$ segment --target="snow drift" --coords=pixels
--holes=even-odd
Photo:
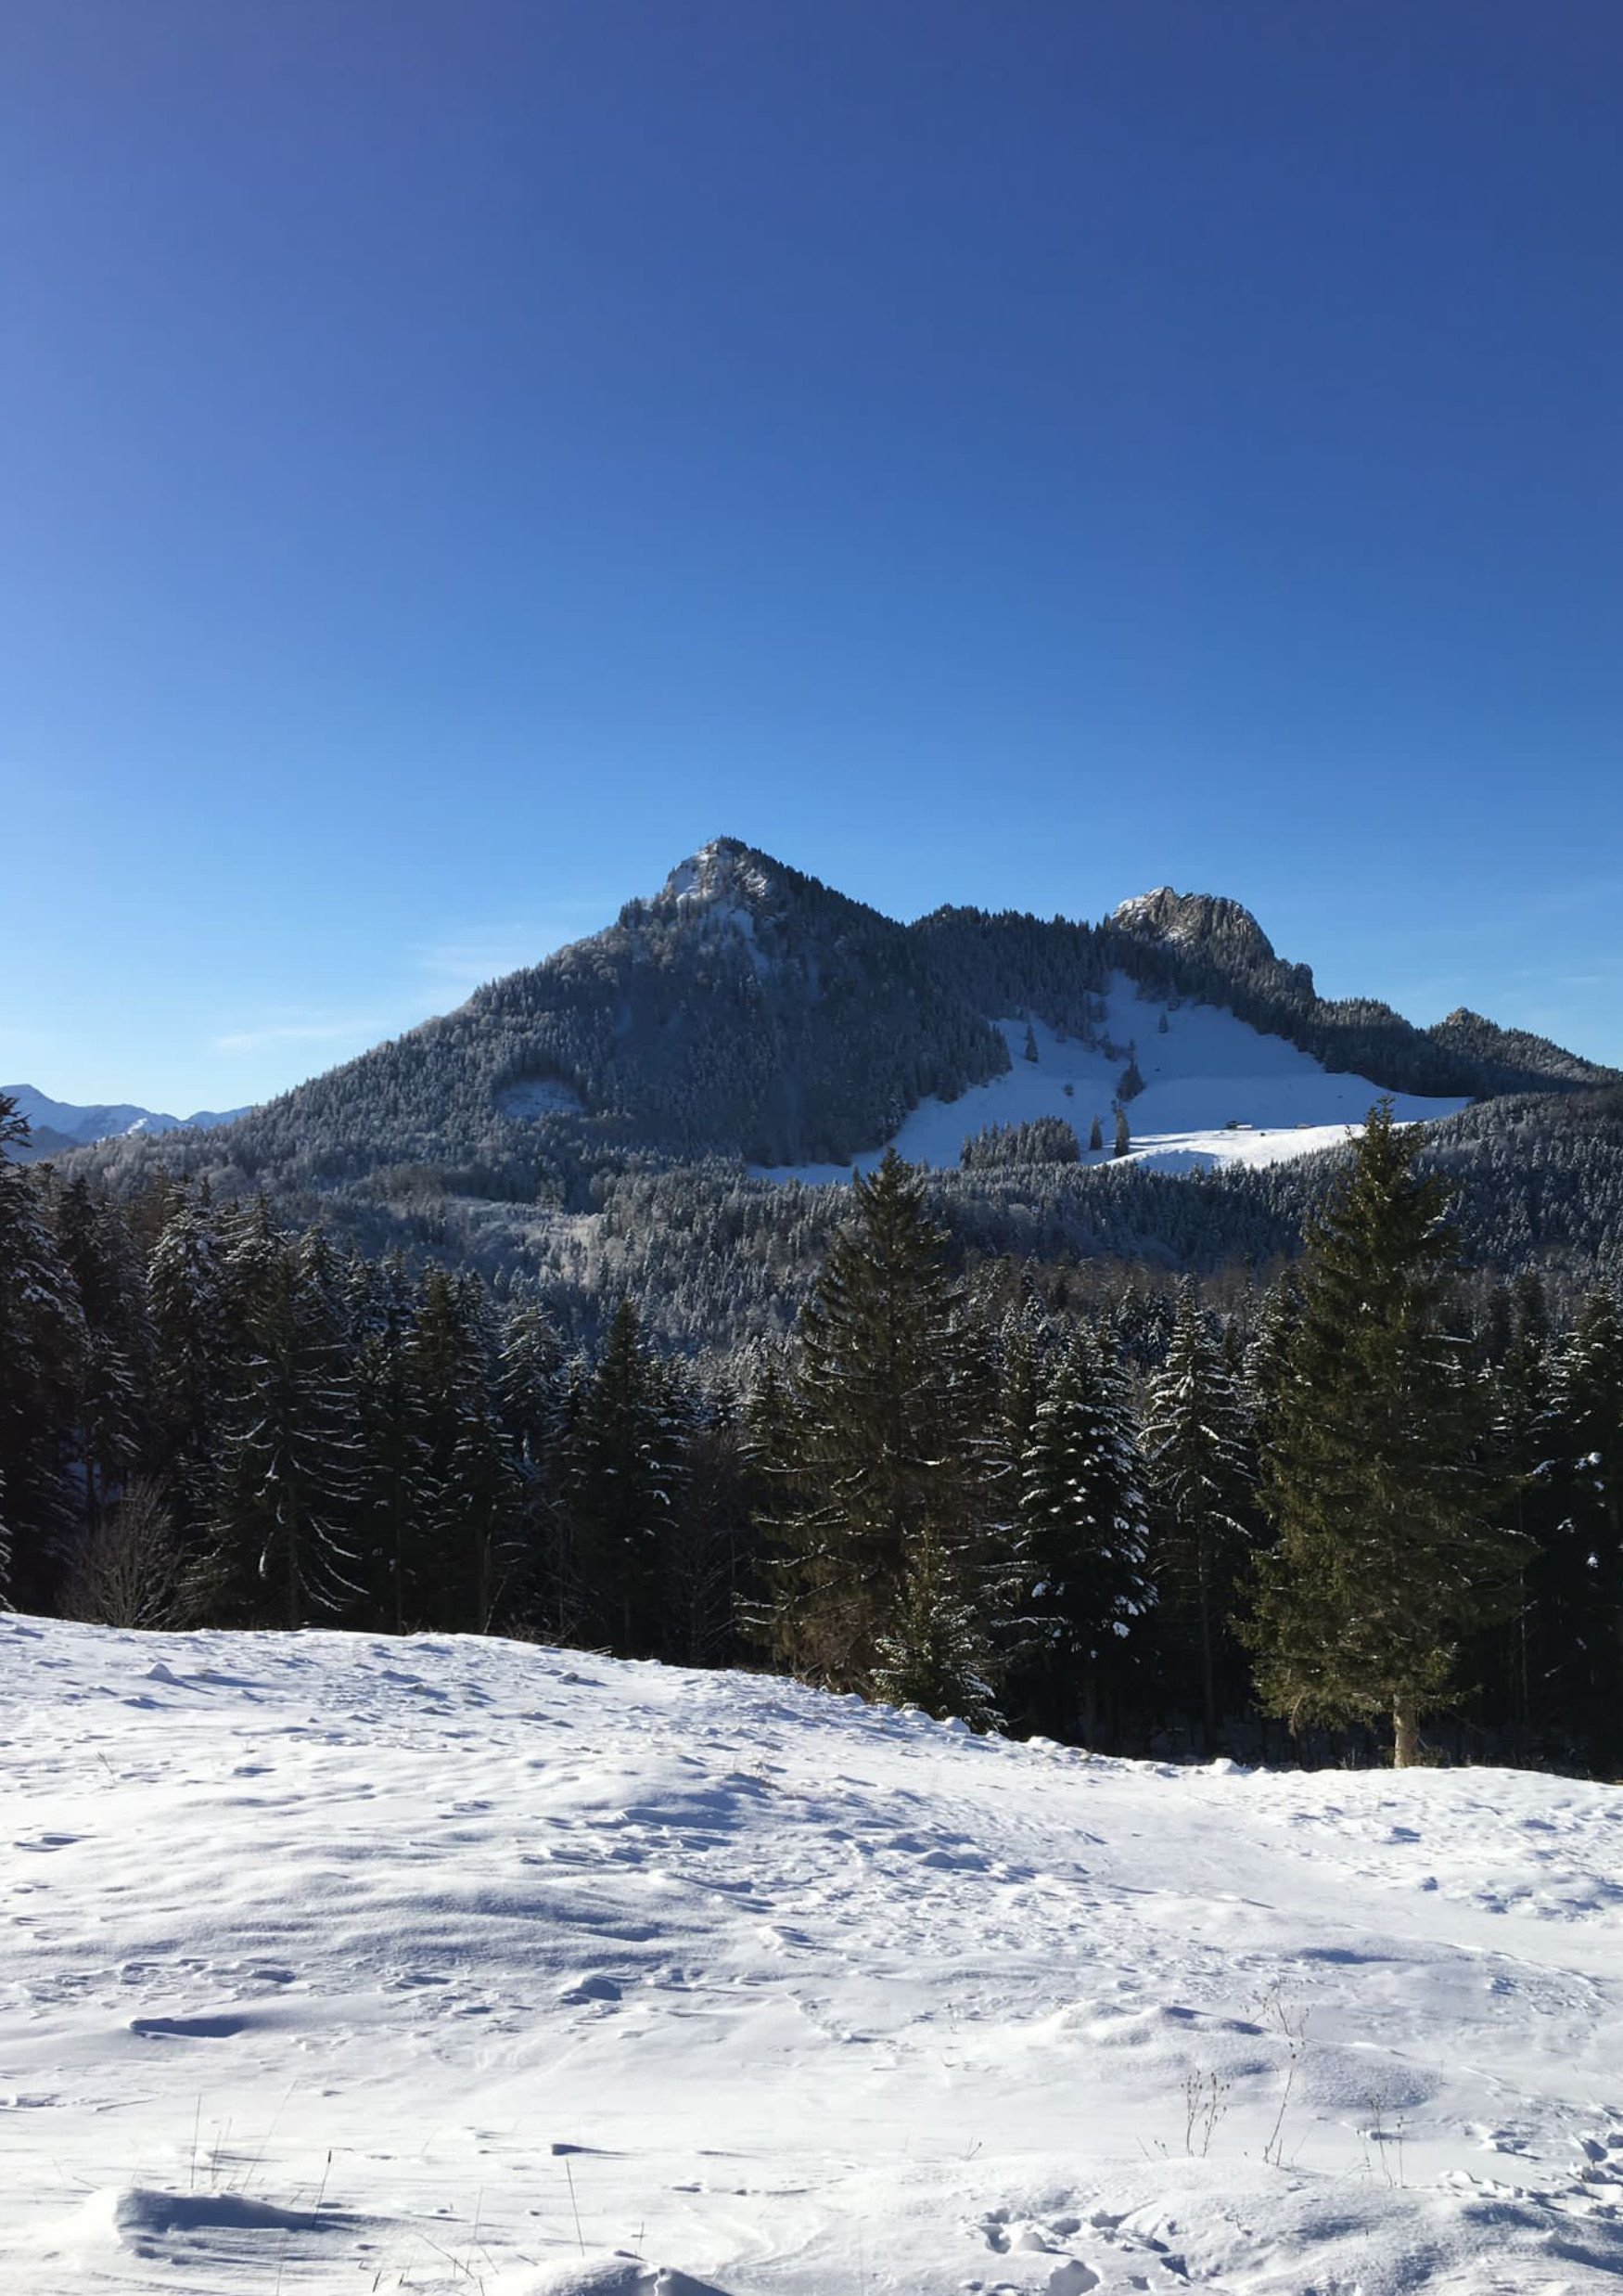
[[[770,1679],[680,1672],[492,1641],[211,1635],[155,1637],[0,1618],[6,1781],[0,1966],[0,2246],[5,2283],[32,2290],[486,2290],[492,2296],[790,2296],[1201,2288],[1260,2295],[1601,2289],[1623,2270],[1623,1793],[1511,1772],[1271,1775],[1094,1760],[1040,1742],[1021,1747]]]

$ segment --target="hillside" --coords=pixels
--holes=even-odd
[[[537,1285],[567,1333],[591,1340],[607,1301],[629,1290],[664,1341],[714,1351],[787,1328],[841,1208],[807,1187],[876,1163],[888,1144],[934,1168],[940,1210],[966,1254],[1145,1262],[1157,1270],[1263,1266],[1294,1251],[1334,1150],[1384,1092],[1403,1118],[1448,1125],[1471,1257],[1511,1273],[1539,1266],[1566,1292],[1617,1276],[1622,1127],[1609,1109],[1610,1071],[1465,1014],[1423,1032],[1380,1006],[1319,1000],[1308,967],[1279,960],[1258,922],[1233,902],[1160,890],[1095,925],[945,909],[905,927],[734,840],[719,840],[676,869],[655,898],[629,903],[612,928],[479,991],[460,1008],[246,1114],[227,1131],[111,1140],[64,1160],[133,1195],[190,1174],[224,1200],[262,1187],[289,1218],[326,1220],[371,1254],[402,1249]],[[1115,1156],[1115,1104],[1130,1126],[1126,1155]],[[1039,1161],[1022,1143],[1034,1120],[1046,1128]]]
[[[993,1739],[774,1680],[684,1672],[484,1640],[133,1635],[0,1618],[0,1696],[12,1849],[0,1875],[12,2003],[0,2097],[8,2137],[0,2232],[8,2281],[41,2291],[318,2290],[786,2296],[1202,2288],[1246,2296],[1601,2290],[1623,2273],[1623,1969],[1617,1789],[1513,1772],[1259,1774],[1114,1762]]]
[[[209,1170],[276,1188],[360,1189],[375,1201],[442,1193],[583,1208],[594,1176],[634,1160],[682,1163],[714,1156],[779,1172],[834,1166],[910,1143],[921,1110],[932,1157],[953,1160],[969,1130],[1017,1103],[1027,1025],[1034,1029],[1054,1111],[1065,1096],[1082,1126],[1147,1079],[1197,1089],[1146,1102],[1132,1127],[1175,1151],[1235,1120],[1268,1128],[1342,1126],[1388,1091],[1438,1115],[1485,1093],[1606,1083],[1611,1074],[1532,1037],[1508,1035],[1468,1015],[1422,1033],[1381,1005],[1323,1003],[1306,967],[1279,961],[1258,923],[1233,902],[1163,891],[1126,904],[1099,926],[946,909],[904,927],[735,840],[722,839],[678,866],[655,898],[629,902],[613,928],[479,990],[462,1007],[249,1113],[219,1142],[162,1141],[103,1152],[103,1162]],[[1227,1016],[1219,1049],[1208,1016]]]

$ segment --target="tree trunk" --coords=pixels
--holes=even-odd
[[[1393,1705],[1394,1745],[1393,1764],[1395,1768],[1415,1766],[1419,1757],[1419,1737],[1418,1713],[1412,1700],[1401,1696],[1395,1698]]]

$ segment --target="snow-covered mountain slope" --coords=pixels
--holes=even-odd
[[[912,1110],[891,1137],[856,1159],[858,1168],[872,1171],[890,1144],[910,1161],[955,1166],[964,1144],[987,1127],[1055,1116],[1076,1127],[1086,1161],[1109,1161],[1115,1148],[1112,1106],[1121,1080],[1124,1049],[1131,1045],[1145,1089],[1128,1104],[1131,1158],[1164,1171],[1187,1173],[1225,1162],[1269,1163],[1342,1143],[1382,1095],[1382,1087],[1361,1077],[1331,1071],[1282,1037],[1260,1033],[1222,1007],[1148,1000],[1119,973],[1111,981],[1100,1044],[1091,1047],[1034,1020],[1029,1026],[1038,1058],[1028,1058],[1026,1020],[1000,1020],[1011,1056],[1009,1071],[947,1101],[929,1097]],[[1455,1114],[1467,1101],[1393,1094],[1395,1112],[1404,1122]],[[819,1182],[848,1178],[850,1166],[825,1163],[752,1168],[765,1176]],[[1086,1148],[1093,1119],[1100,1119],[1104,1146],[1091,1156]]]
[[[347,2290],[664,2296],[912,2296],[1200,2288],[1242,2296],[1600,2291],[1623,2271],[1623,1794],[1555,1777],[1499,1772],[1272,1775],[1097,1761],[1041,1743],[1020,1747],[765,1678],[694,1674],[478,1640],[134,1635],[0,1618],[5,1850],[0,1861],[0,2284],[48,2296],[192,2288],[201,2296]]]
[[[1221,1070],[1204,1097],[1140,1112],[1164,1160],[1196,1163],[1237,1146],[1203,1137],[1231,1122],[1339,1130],[1386,1089],[1440,1110],[1486,1094],[1594,1087],[1622,1080],[1553,1046],[1462,1012],[1427,1033],[1378,1002],[1320,999],[1309,967],[1278,958],[1257,919],[1232,899],[1163,889],[1129,902],[1098,924],[944,906],[904,925],[735,839],[717,838],[680,863],[655,895],[628,902],[611,927],[479,990],[462,1006],[248,1113],[215,1148],[181,1137],[102,1148],[85,1161],[129,1186],[178,1170],[207,1172],[223,1195],[242,1191],[419,1200],[425,1185],[504,1206],[541,1203],[579,1211],[632,1158],[840,1172],[895,1135],[906,1153],[955,1156],[963,1135],[939,1103],[1001,1122],[1030,1098],[1018,1069],[1028,1013],[1053,1041],[1098,1042],[1101,1059],[1066,1071],[1051,1057],[1038,1098],[1045,1110],[1067,1080],[1106,1116],[1126,1063],[1099,1011],[1111,1005],[1168,1082],[1189,1075],[1151,1041],[1156,1011],[1227,1017]],[[1249,1120],[1217,1085],[1285,1081],[1278,1048],[1301,1057],[1272,1121],[1256,1093]],[[1183,1049],[1201,1050],[1206,1022],[1178,1023]],[[1009,1064],[1014,1028],[1016,1080],[978,1099]]]
[[[127,1135],[159,1135],[177,1131],[210,1129],[232,1122],[248,1111],[245,1108],[228,1111],[199,1111],[183,1119],[128,1104],[80,1105],[58,1102],[27,1084],[0,1086],[0,1095],[13,1099],[36,1136],[32,1145],[35,1155]]]

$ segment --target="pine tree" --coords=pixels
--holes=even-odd
[[[55,1607],[82,1542],[82,1510],[73,1481],[84,1328],[76,1287],[61,1257],[45,1214],[42,1175],[11,1161],[9,1151],[26,1141],[30,1130],[12,1099],[0,1094],[0,1604],[42,1610]]]
[[[1555,1441],[1550,1418],[1553,1378],[1552,1344],[1542,1284],[1533,1276],[1519,1282],[1514,1291],[1496,1285],[1491,1305],[1496,1362],[1487,1380],[1487,1399],[1495,1476],[1505,1494],[1505,1520],[1519,1542],[1517,1590],[1511,1614],[1484,1629],[1472,1662],[1498,1687],[1502,1708],[1524,1730],[1541,1729],[1553,1718],[1545,1710],[1535,1715],[1535,1684],[1541,1686],[1550,1663],[1544,1645],[1543,1591],[1539,1585],[1540,1560],[1560,1520],[1550,1453]]]
[[[987,1558],[988,1516],[984,1365],[969,1343],[960,1293],[947,1268],[944,1237],[926,1213],[922,1181],[892,1150],[874,1176],[853,1181],[852,1218],[831,1243],[815,1295],[802,1314],[774,1451],[765,1464],[773,1496],[763,1515],[771,1593],[755,1624],[775,1655],[796,1672],[837,1688],[870,1688],[883,1639],[897,1633],[907,1597],[911,1558],[920,1540],[932,1536],[967,1600],[977,1600]]]
[[[167,1484],[182,1538],[195,1540],[211,1505],[226,1379],[225,1315],[220,1239],[207,1193],[181,1190],[177,1194],[153,1246],[147,1276],[154,1343],[155,1461]]]
[[[557,1430],[558,1386],[563,1353],[552,1321],[540,1306],[529,1302],[511,1309],[501,1328],[497,1374],[498,1412],[509,1443],[516,1469],[527,1481],[542,1480]]]
[[[1246,1517],[1250,1478],[1244,1410],[1220,1346],[1196,1310],[1189,1284],[1181,1288],[1171,1340],[1164,1366],[1150,1385],[1142,1440],[1148,1474],[1154,1532],[1153,1558],[1165,1639],[1191,1645],[1198,1659],[1203,1714],[1209,1745],[1219,1726],[1221,1691],[1233,1677],[1232,1618],[1248,1542]]]
[[[428,1572],[426,1558],[431,1495],[426,1414],[415,1370],[415,1293],[403,1261],[395,1254],[378,1265],[351,1306],[358,1336],[354,1351],[356,1438],[353,1518],[360,1579],[366,1591],[365,1608],[376,1626],[401,1635],[418,1623],[417,1591]]]
[[[702,1383],[691,1382],[681,1366],[666,1365],[681,1424],[683,1473],[672,1520],[665,1534],[662,1575],[665,1655],[674,1663],[697,1666],[735,1663],[739,1654],[739,1606],[754,1592],[753,1569],[756,1544],[751,1518],[759,1495],[739,1396],[727,1379],[713,1374]]]
[[[999,1331],[998,1400],[992,1456],[994,1473],[1010,1496],[1008,1510],[1015,1517],[1020,1512],[1026,1457],[1033,1438],[1038,1413],[1053,1370],[1056,1340],[1054,1326],[1028,1281],[1019,1306],[1005,1315]]]
[[[1120,1159],[1128,1153],[1131,1144],[1130,1127],[1125,1107],[1118,1105],[1115,1111],[1115,1130],[1112,1154],[1114,1158]]]
[[[1259,1558],[1260,1594],[1250,1638],[1263,1702],[1296,1724],[1391,1716],[1398,1766],[1417,1759],[1420,1719],[1452,1698],[1462,1639],[1506,1607],[1515,1567],[1515,1542],[1486,1524],[1491,1494],[1476,1460],[1481,1436],[1458,1344],[1444,1330],[1443,1285],[1453,1253],[1444,1184],[1415,1173],[1421,1130],[1396,1126],[1386,1102],[1376,1106],[1326,1209],[1310,1228],[1300,1321],[1290,1344],[1287,1379],[1272,1410],[1271,1443],[1263,1456],[1264,1497],[1279,1532],[1278,1548]]]
[[[1623,1755],[1623,1327],[1612,1294],[1596,1290],[1582,1300],[1572,1331],[1553,1357],[1547,1406],[1539,1427],[1545,1444],[1536,1554],[1527,1571],[1538,1710],[1585,1759],[1611,1772]]]
[[[1248,1410],[1254,1445],[1259,1453],[1272,1446],[1275,1414],[1291,1383],[1291,1351],[1302,1314],[1301,1279],[1295,1266],[1287,1266],[1264,1296],[1254,1336],[1245,1356],[1245,1401]]]
[[[243,1218],[237,1251],[229,1256],[230,1320],[237,1343],[206,1548],[192,1576],[193,1599],[210,1623],[296,1628],[339,1619],[357,1598],[356,1558],[347,1535],[352,1505],[355,1456],[354,1405],[348,1338],[339,1308],[336,1255],[317,1230],[293,1243],[276,1243],[267,1211],[257,1209]]]
[[[412,1369],[423,1413],[423,1435],[428,1454],[423,1535],[408,1597],[421,1621],[444,1630],[488,1634],[513,1596],[523,1558],[513,1527],[518,1486],[496,1407],[496,1369],[484,1290],[478,1278],[434,1270],[428,1277],[412,1348]]]
[[[573,1429],[568,1504],[573,1520],[589,1635],[622,1657],[645,1657],[661,1651],[665,1631],[661,1600],[667,1542],[675,1521],[683,1478],[684,1399],[645,1342],[634,1304],[620,1301]]]
[[[1156,1598],[1147,1573],[1147,1524],[1137,1447],[1115,1349],[1107,1338],[1080,1325],[1045,1391],[1024,1461],[1020,1555],[1027,1584],[1025,1620],[1027,1648],[1016,1669],[1016,1688],[1030,1719],[1051,1736],[1092,1741],[1098,1733],[1101,1711],[1120,1690],[1130,1662],[1129,1640]]]
[[[77,1293],[83,1338],[77,1366],[78,1427],[76,1447],[83,1496],[85,1538],[95,1539],[105,1505],[115,1496],[146,1448],[152,1342],[144,1276],[128,1226],[117,1209],[93,1195],[88,1181],[81,1174],[61,1194],[55,1212],[58,1245]]]
[[[554,1540],[553,1498],[561,1461],[562,1349],[550,1316],[531,1300],[510,1307],[499,1331],[496,1408],[515,1482],[513,1534],[522,1558],[515,1580],[514,1601],[531,1619],[549,1615],[556,1607],[556,1588],[548,1584]]]
[[[933,1530],[927,1528],[910,1548],[901,1603],[892,1625],[877,1638],[872,1685],[875,1696],[888,1702],[917,1709],[939,1719],[960,1718],[980,1733],[998,1728],[1002,1720],[990,1678],[994,1666],[988,1634],[975,1605],[965,1597],[963,1572],[956,1568]]]

